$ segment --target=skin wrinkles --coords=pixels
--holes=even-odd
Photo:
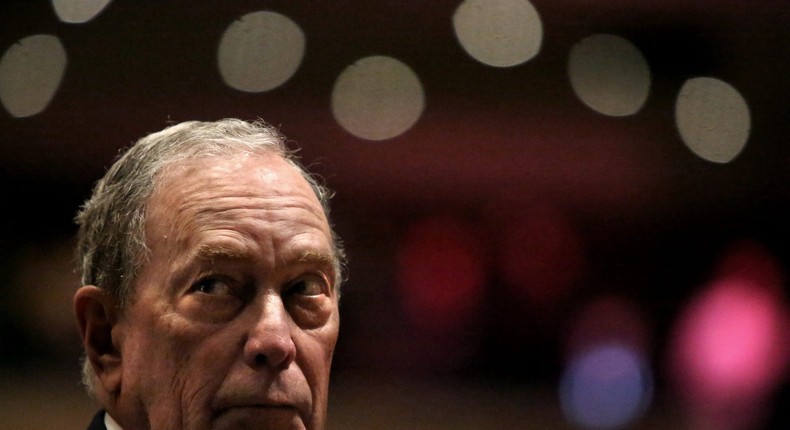
[[[173,198],[166,200],[159,208],[168,208],[177,203],[171,236],[175,236],[181,246],[192,246],[191,242],[200,242],[205,234],[227,237],[230,242],[239,242],[238,248],[251,249],[257,247],[267,240],[275,241],[279,236],[294,240],[300,236],[300,226],[293,226],[288,217],[284,215],[287,211],[304,209],[314,216],[307,220],[310,227],[319,228],[329,236],[328,223],[320,206],[316,207],[314,200],[303,196],[291,196],[285,201],[276,198],[255,196],[246,182],[235,182],[228,176],[233,171],[220,166],[207,169],[200,164],[196,166],[179,166],[175,170],[187,177],[199,173],[210,175],[213,187],[208,189],[197,186],[187,186],[175,193]],[[271,174],[270,169],[264,169],[267,173],[255,176],[265,178],[269,185],[283,182]],[[221,186],[231,188],[220,196],[211,195],[210,189]],[[169,236],[166,232],[150,231],[148,237]],[[272,194],[276,196],[287,195],[279,190],[275,190]],[[272,243],[265,247],[270,249],[279,245]],[[263,252],[264,255],[280,256],[270,252]],[[244,250],[247,256],[255,253]],[[262,231],[267,233],[264,236],[257,233]],[[217,221],[215,215],[223,215]],[[292,191],[294,187],[288,186],[288,190]],[[234,169],[239,169],[239,165],[234,165]],[[311,191],[308,197],[314,197]],[[217,248],[226,248],[222,244]],[[273,262],[266,262],[270,267]],[[169,256],[170,260],[174,260],[173,256]],[[199,245],[205,247],[210,245]]]
[[[158,188],[166,187],[166,183],[174,177],[189,177],[200,174],[206,176],[212,185],[208,188],[196,183],[187,183],[172,191],[160,207],[167,208],[174,204],[178,205],[173,218],[177,222],[173,224],[172,233],[179,235],[178,240],[191,240],[191,235],[185,233],[195,231],[195,227],[183,224],[191,221],[199,230],[218,229],[213,223],[218,218],[214,215],[228,215],[219,219],[223,221],[231,220],[255,222],[277,222],[268,227],[273,230],[286,229],[286,234],[293,233],[288,218],[281,218],[277,221],[279,212],[301,209],[310,213],[311,217],[305,221],[329,234],[327,221],[320,205],[315,204],[314,192],[304,193],[305,189],[311,189],[305,181],[298,185],[284,179],[267,167],[258,170],[255,174],[240,179],[237,174],[251,157],[282,160],[273,154],[250,155],[246,154],[242,157],[219,157],[231,161],[227,163],[210,163],[215,157],[200,158],[183,162],[165,169],[162,173],[164,181]],[[259,188],[267,188],[267,195],[262,195],[255,190]],[[224,189],[221,196],[211,191],[218,188]],[[295,169],[283,162],[288,168],[298,175]],[[254,233],[258,230],[253,227],[247,230]],[[258,241],[262,238],[252,237]]]
[[[307,210],[313,218],[302,223],[314,228],[321,229],[329,236],[328,225],[322,210],[316,212],[314,207],[308,205],[309,201],[286,204],[278,204],[271,200],[261,199],[240,198],[235,196],[216,199],[206,198],[192,198],[177,209],[176,220],[191,220],[179,222],[172,227],[173,235],[178,242],[187,242],[181,246],[193,246],[192,243],[202,241],[204,235],[223,236],[232,242],[239,242],[238,248],[254,248],[260,246],[270,249],[280,246],[283,238],[293,241],[303,235],[301,225],[294,225],[288,217],[289,212]],[[151,236],[158,235],[167,236],[166,232],[152,232]],[[214,221],[217,215],[223,215],[223,221]],[[277,258],[276,254],[270,252],[266,254]],[[266,263],[273,266],[273,260]],[[182,233],[188,231],[192,234]]]
[[[239,427],[273,428],[278,424],[289,423],[285,428],[322,429],[325,418],[329,369],[339,327],[332,241],[328,223],[311,187],[292,166],[274,155],[250,156],[239,161],[229,156],[192,160],[169,172],[151,198],[146,235],[151,257],[138,278],[135,300],[115,329],[114,340],[124,358],[117,404],[107,409],[126,429],[147,428],[158,429],[202,429]],[[194,290],[195,281],[215,275],[235,288],[252,292],[248,295],[224,296],[226,290]],[[289,289],[292,281],[302,279],[325,285],[318,296],[305,296]],[[266,356],[268,361],[258,362],[256,356]]]

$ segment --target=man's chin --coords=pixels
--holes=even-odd
[[[218,412],[214,418],[211,426],[213,430],[254,429],[259,430],[305,430],[306,427],[298,411],[295,407],[285,406],[241,406],[226,408]]]

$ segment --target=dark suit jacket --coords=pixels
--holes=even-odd
[[[104,423],[104,410],[101,410],[94,416],[87,430],[106,430]]]

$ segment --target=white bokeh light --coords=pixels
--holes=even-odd
[[[454,12],[453,23],[455,33],[464,50],[475,59],[487,65],[498,67],[511,67],[527,61],[537,55],[541,47],[543,34],[542,22],[538,13],[532,4],[526,0],[464,0]]]
[[[751,127],[751,120],[748,104],[738,91],[729,84],[718,79],[707,77],[700,77],[687,80],[678,94],[675,110],[676,123],[680,134],[687,147],[698,156],[708,161],[719,163],[727,163],[733,160],[744,148],[748,140]]]
[[[77,24],[85,23],[96,17],[112,0],[51,0],[55,13],[62,22]]]
[[[8,49],[0,59],[0,101],[7,111],[14,117],[28,117],[42,112],[51,101],[59,87],[65,72],[67,57],[66,51],[58,38],[52,35],[40,34],[22,39]]]
[[[425,104],[425,98],[421,82],[416,74],[407,65],[396,59],[384,56],[372,56],[360,60],[349,66],[339,75],[332,93],[332,111],[339,124],[354,136],[370,140],[385,140],[401,134],[413,126],[422,114]]]
[[[286,16],[274,12],[258,11],[243,16],[228,27],[222,37],[218,50],[218,65],[220,73],[225,83],[235,89],[247,92],[261,92],[273,89],[283,84],[295,74],[303,59],[305,50],[305,35],[299,26]]]
[[[629,41],[619,36],[604,34],[587,37],[572,47],[569,57],[569,77],[573,89],[582,102],[595,111],[609,116],[627,116],[638,112],[648,98],[651,82],[649,67],[642,53]]]

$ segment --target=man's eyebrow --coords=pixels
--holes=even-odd
[[[306,251],[299,254],[298,257],[293,260],[294,263],[301,264],[311,264],[319,266],[329,266],[334,268],[337,264],[337,260],[333,254],[327,252],[313,251]]]
[[[340,262],[334,253],[322,251],[306,251],[298,254],[298,258],[294,259],[289,263],[299,265],[307,264],[318,268],[323,271],[327,271],[326,275],[330,277],[334,289],[340,284]]]
[[[228,259],[239,260],[252,259],[252,256],[247,249],[234,246],[229,246],[217,244],[202,244],[192,253],[195,259],[210,261],[220,259]],[[319,251],[305,251],[294,255],[296,256],[285,262],[288,264],[309,264],[319,266],[328,266],[335,267],[338,263],[334,254],[329,252]]]
[[[250,254],[245,248],[241,248],[234,246],[229,246],[217,244],[209,244],[203,243],[193,253],[193,257],[199,260],[210,261],[223,259],[238,260],[244,260],[252,258]]]

